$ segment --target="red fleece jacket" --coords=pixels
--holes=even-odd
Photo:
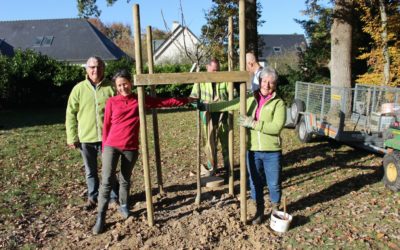
[[[104,116],[103,135],[102,141],[104,146],[109,146],[117,148],[121,150],[137,150],[139,143],[139,130],[140,126],[139,121],[139,112],[137,96],[133,94],[126,96],[119,95],[109,98],[106,104]],[[156,98],[149,96],[145,96],[145,102],[146,108],[155,108],[166,107],[181,106],[189,102],[187,98]]]

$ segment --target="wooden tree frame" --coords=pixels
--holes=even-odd
[[[140,130],[141,148],[143,165],[148,223],[152,227],[154,222],[152,195],[149,164],[148,157],[148,143],[147,138],[145,104],[144,100],[145,95],[144,86],[151,86],[152,92],[154,91],[155,85],[176,84],[190,84],[204,82],[230,82],[230,90],[233,91],[232,82],[240,82],[240,114],[246,114],[246,85],[250,86],[251,75],[245,71],[245,20],[244,16],[245,0],[239,0],[239,35],[240,39],[239,43],[240,53],[240,71],[215,72],[211,73],[206,72],[188,73],[173,73],[153,74],[152,48],[148,49],[149,57],[149,74],[143,74],[142,66],[141,41],[139,5],[137,4],[133,5],[134,27],[135,46],[136,74],[134,77],[134,85],[137,86],[140,123]],[[240,126],[240,187],[241,221],[246,223],[247,219],[246,178],[246,129]],[[197,193],[196,202],[199,203],[201,193],[200,184],[200,162],[198,162],[197,175]],[[159,183],[159,190],[163,193],[161,173],[161,167],[157,165],[157,176]],[[153,113],[153,123],[156,123],[153,131],[158,137],[156,113]],[[230,186],[233,186],[233,178],[230,178]],[[148,28],[146,32],[151,33],[151,28]],[[146,38],[151,41],[151,35]],[[233,193],[233,187],[228,189]],[[233,159],[231,151],[229,157]],[[230,148],[232,151],[232,144]]]

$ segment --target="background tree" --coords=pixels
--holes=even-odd
[[[104,24],[100,19],[96,18],[92,18],[88,19],[88,21],[107,37],[111,40],[121,49],[127,54],[133,58],[134,56],[134,40],[131,33],[131,29],[130,25],[125,25],[121,23],[112,23],[108,25]]]
[[[353,0],[336,0],[333,12],[333,21],[331,29],[331,59],[330,63],[331,83],[331,87],[340,87],[351,88],[352,83],[351,78],[352,70],[351,66],[352,56],[352,42]],[[331,93],[331,107],[330,112],[340,112],[340,114],[349,114],[351,111],[351,90],[346,93],[341,89],[332,88]],[[345,100],[347,109],[344,111],[340,104],[343,103],[343,97]]]
[[[330,63],[331,81],[331,86],[344,87],[351,87],[351,58],[352,54],[351,50],[352,46],[352,34],[353,0],[336,0],[333,13],[333,21],[331,29],[331,59]]]
[[[101,10],[99,10],[95,0],[77,0],[77,5],[78,13],[79,17],[87,18],[92,17],[99,17],[101,14]],[[110,6],[114,4],[117,0],[104,0],[106,1],[108,6]],[[127,2],[130,2],[130,0],[127,0]]]
[[[358,56],[365,52],[358,49],[361,47],[368,51],[370,49],[372,40],[368,34],[363,31],[363,22],[361,18],[363,14],[358,8],[348,8],[348,12],[340,11],[334,16],[333,5],[322,5],[320,1],[311,0],[306,2],[306,9],[303,13],[310,18],[303,20],[295,20],[303,26],[308,42],[308,47],[306,51],[300,55],[300,67],[305,81],[331,83],[331,69],[329,68],[331,64],[331,58],[339,58],[338,55],[331,55],[331,40],[340,41],[336,38],[332,38],[331,34],[333,23],[336,17],[337,20],[343,19],[351,24],[352,29],[351,36],[351,48],[349,53],[351,73],[346,74],[350,79],[351,86],[355,82],[357,75],[365,73],[367,69],[367,63],[365,59],[357,59]],[[354,6],[358,7],[358,2],[353,2]],[[344,15],[351,15],[350,19]]]
[[[211,50],[214,57],[218,58],[222,62],[226,62],[226,51],[228,22],[227,21],[229,16],[234,16],[234,26],[237,42],[238,26],[238,0],[213,0],[213,5],[209,12],[205,14],[206,16],[207,24],[202,27],[201,32],[202,30],[201,40],[205,42],[201,44],[207,46],[209,50]],[[252,50],[258,55],[258,38],[257,27],[262,25],[264,21],[260,20],[262,6],[255,0],[246,0],[246,8],[245,12],[246,18],[246,51]],[[95,0],[77,0],[77,5],[79,16],[87,18],[92,17],[98,17],[101,15],[101,11],[99,10]],[[106,0],[107,4],[110,6],[119,0]],[[236,45],[235,52],[238,46],[238,45]],[[128,3],[131,0],[127,0]],[[185,26],[183,21],[182,24]]]
[[[400,29],[400,2],[395,0],[389,1],[367,0],[360,0],[360,9],[363,13],[361,20],[364,22],[363,30],[369,35],[372,40],[372,48],[362,48],[363,54],[358,58],[367,60],[368,66],[368,71],[364,72],[358,76],[357,82],[367,84],[386,84],[392,86],[399,86],[400,84],[399,70],[400,66],[400,43],[399,39]],[[384,11],[387,17],[383,23],[382,11],[379,5],[384,4]],[[385,77],[385,64],[386,66],[386,80]],[[386,35],[381,34],[386,33]]]
[[[299,54],[300,59],[299,64],[299,68],[302,78],[301,80],[308,82],[330,83],[329,61],[330,61],[330,31],[332,24],[332,8],[317,6],[312,9],[305,10],[303,13],[312,17],[307,20],[296,20],[303,28],[305,32],[305,35],[308,41],[308,45],[307,50]]]
[[[262,8],[259,2],[258,5],[256,0],[246,0],[245,5],[245,16],[246,26],[245,24],[246,32],[246,51],[253,51],[257,59],[258,57],[259,51],[258,32],[257,27],[258,29],[258,21],[261,16],[261,12]],[[262,25],[263,21],[260,20],[260,26]]]
[[[227,61],[226,55],[228,26],[228,21],[229,16],[233,16],[234,40],[235,40],[234,47],[234,52],[237,52],[238,46],[238,4],[238,0],[213,0],[213,4],[210,10],[205,14],[206,24],[202,26],[201,32],[203,32],[201,36],[204,40],[207,46],[211,48],[213,56],[217,57],[222,63]],[[262,25],[265,21],[260,20],[262,7],[256,0],[246,0],[245,18],[246,20],[246,51],[253,50],[257,55],[259,50],[258,45],[258,38],[257,27]]]

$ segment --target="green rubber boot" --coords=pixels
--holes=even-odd
[[[101,214],[97,215],[97,217],[96,222],[93,228],[92,229],[92,233],[95,235],[103,233],[105,226],[105,215]]]

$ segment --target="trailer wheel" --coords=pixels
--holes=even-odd
[[[399,152],[393,152],[393,153],[385,155],[383,161],[384,169],[384,173],[383,182],[387,188],[388,188],[393,191],[399,191],[400,189],[400,157]]]
[[[307,131],[306,124],[304,116],[302,116],[299,123],[296,126],[297,133],[298,137],[301,142],[306,143],[310,142],[312,138],[312,134]]]
[[[303,101],[298,99],[295,99],[291,106],[290,111],[290,115],[292,120],[294,124],[297,124],[299,120],[300,112],[306,111],[305,110],[305,105]]]

